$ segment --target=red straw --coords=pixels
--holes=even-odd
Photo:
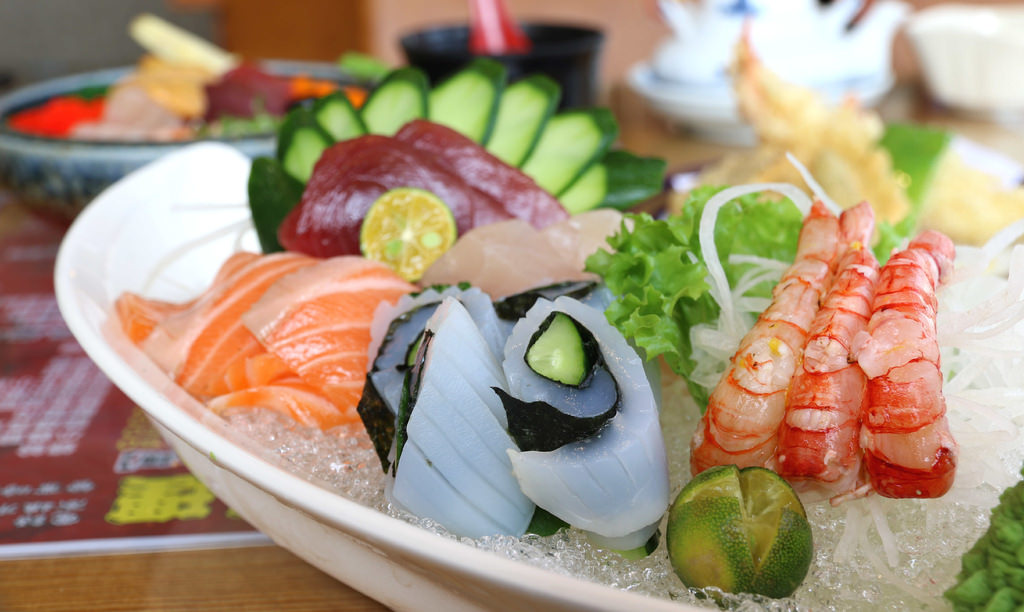
[[[509,53],[526,53],[530,48],[530,41],[516,22],[510,17],[503,0],[469,0],[471,19],[471,24],[469,41],[470,51],[475,54],[488,55],[497,55]]]

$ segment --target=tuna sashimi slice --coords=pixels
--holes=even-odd
[[[425,120],[413,120],[400,129],[394,136],[397,140],[406,142],[435,158],[442,160],[450,166],[466,183],[500,201],[510,215],[528,222],[535,227],[541,228],[569,218],[568,212],[556,198],[538,185],[534,180],[519,169],[504,162],[490,153],[476,142],[451,128]]]
[[[288,214],[278,229],[279,240],[286,249],[319,257],[360,254],[359,235],[362,221],[373,202],[386,191],[400,187],[415,187],[433,192],[452,210],[459,234],[465,233],[472,227],[509,218],[510,214],[499,200],[470,186],[444,161],[417,149],[410,144],[382,135],[366,135],[337,143],[325,151],[316,165],[299,204]]]
[[[229,392],[225,376],[235,360],[243,360],[265,351],[254,336],[242,325],[241,317],[275,281],[303,267],[314,264],[317,260],[296,254],[281,253],[263,256],[248,254],[235,255],[223,265],[228,269],[220,271],[214,284],[187,309],[169,316],[159,323],[142,343],[141,348],[182,387],[191,394],[205,400]]]
[[[361,395],[367,369],[367,351],[374,311],[383,302],[394,303],[401,296],[416,289],[383,264],[353,256],[330,258],[280,279],[241,317],[244,324],[267,350],[273,353],[305,382],[325,395],[348,419],[357,420],[356,406]]]

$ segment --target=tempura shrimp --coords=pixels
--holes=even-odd
[[[835,279],[813,321],[801,364],[794,375],[786,398],[786,415],[780,428],[775,466],[780,475],[807,488],[822,488],[829,494],[845,493],[855,489],[861,461],[859,444],[860,418],[865,394],[866,376],[851,355],[854,337],[867,327],[880,266],[867,245],[874,228],[874,214],[869,204],[864,202],[854,208],[844,211],[840,218],[841,248],[846,249],[838,263]]]
[[[911,242],[907,249],[893,255],[881,271],[867,329],[856,337],[854,349],[858,362],[868,378],[866,406],[863,413],[860,442],[872,489],[885,497],[940,497],[952,486],[957,461],[958,447],[950,432],[945,413],[936,329],[936,287],[952,266],[954,247],[949,237],[934,231],[927,231]]]
[[[820,298],[830,283],[839,244],[838,219],[820,202],[815,202],[800,232],[795,261],[774,289],[771,305],[761,315],[741,342],[726,371],[710,397],[707,409],[694,434],[691,444],[691,469],[694,474],[714,465],[736,464],[742,467],[763,465],[774,456],[779,426],[784,416],[786,391],[801,356],[810,324],[818,310]]]

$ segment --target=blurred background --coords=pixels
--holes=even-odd
[[[141,12],[152,12],[246,57],[333,60],[346,50],[364,51],[395,64],[403,62],[397,37],[422,25],[465,21],[467,14],[466,0],[294,0],[88,0],[3,0],[0,4],[0,89],[60,75],[118,65],[129,65],[137,61],[141,50],[126,33],[129,20]],[[670,32],[659,18],[654,0],[510,0],[509,7],[517,18],[572,22],[601,27],[607,36],[601,62],[601,81],[606,89],[622,79],[632,65],[650,56],[656,45]],[[894,54],[895,73],[902,79],[914,79],[919,71],[908,43],[900,36]],[[1008,0],[958,0],[963,4],[1008,4]],[[933,0],[909,0],[909,4],[919,8],[944,2]]]

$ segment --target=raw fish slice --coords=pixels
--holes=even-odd
[[[278,253],[264,256],[245,256],[229,259],[230,273],[217,275],[223,281],[214,285],[187,310],[170,316],[157,326],[141,347],[155,362],[172,375],[175,381],[188,392],[204,400],[229,392],[224,376],[235,360],[243,360],[264,351],[257,339],[242,324],[241,318],[275,281],[301,268],[314,264],[316,260],[298,254]]]
[[[558,200],[518,168],[503,162],[473,140],[446,126],[424,120],[413,120],[400,129],[395,135],[395,139],[406,142],[435,158],[443,160],[468,184],[503,203],[506,210],[514,217],[525,220],[535,227],[542,228],[569,218],[569,214]]]
[[[482,370],[481,376],[466,377],[466,382],[489,410],[503,430],[507,429],[507,419],[500,400],[493,390],[493,380],[501,381],[500,387],[505,387],[505,378],[498,358],[484,345],[477,343],[475,337],[479,332],[468,328],[452,329],[449,333],[451,338],[441,343],[434,343],[432,357],[446,364],[472,364]],[[457,384],[453,374],[452,385]],[[435,372],[435,376],[441,376]]]
[[[207,407],[219,416],[232,409],[251,409],[262,408],[274,410],[291,417],[300,424],[325,430],[351,422],[350,416],[339,408],[315,388],[299,380],[283,380],[273,384],[240,390],[216,397],[207,403]]]
[[[433,518],[456,534],[473,537],[500,534],[522,535],[534,512],[533,504],[521,491],[513,475],[508,453],[516,448],[496,414],[502,411],[498,396],[490,389],[505,386],[500,366],[463,305],[455,298],[447,297],[426,325],[432,334],[421,355],[419,393],[415,398],[407,426],[408,439],[399,458],[393,490],[393,497],[414,514]],[[447,488],[424,489],[439,480],[449,484]],[[478,512],[489,518],[493,525],[473,520]],[[407,455],[410,443],[418,452]],[[423,473],[432,472],[429,479]]]
[[[669,503],[668,467],[655,397],[640,358],[618,331],[607,322],[603,313],[566,296],[553,301],[539,300],[515,327],[507,345],[503,365],[509,383],[508,392],[522,401],[534,401],[524,390],[541,377],[527,367],[524,355],[532,335],[552,311],[563,311],[592,333],[619,388],[620,400],[618,411],[595,436],[549,451],[510,451],[513,468],[522,490],[539,506],[572,525],[616,542],[616,546],[630,548],[642,545],[653,531]]]
[[[191,301],[181,304],[146,298],[132,292],[125,292],[115,300],[115,310],[122,330],[133,343],[138,344],[147,338],[155,327],[169,316],[183,311],[190,307]]]
[[[584,270],[586,259],[599,249],[608,247],[607,238],[620,231],[624,218],[621,212],[610,208],[599,208],[574,215],[565,220],[547,227],[541,233],[574,268]]]
[[[533,288],[570,280],[595,280],[597,276],[584,272],[585,259],[606,243],[607,237],[620,229],[623,216],[617,211],[606,209],[585,212],[549,226],[541,231],[520,220],[512,220],[476,228],[464,235],[426,271],[421,281],[424,285],[468,282],[480,288],[495,300]]]
[[[235,360],[225,373],[225,383],[229,390],[234,391],[271,384],[282,379],[292,377],[298,379],[297,375],[277,356],[269,352],[263,352],[241,360]]]
[[[504,450],[514,443],[494,422],[465,415],[465,411],[453,407],[451,398],[481,400],[472,396],[473,390],[466,388],[466,382],[456,376],[452,379],[426,381],[420,391],[418,403],[432,406],[421,413],[414,412],[407,429],[410,439],[414,439],[431,463],[458,491],[470,492],[475,505],[484,509],[514,509],[514,512],[490,510],[489,515],[503,527],[501,533],[521,533],[533,514],[533,504],[525,498],[513,478],[493,479],[492,474],[511,473],[511,466]],[[439,387],[438,383],[445,383],[446,388]]]
[[[391,494],[394,501],[417,516],[432,519],[455,533],[469,537],[480,537],[501,533],[503,528],[486,511],[479,508],[457,490],[438,472],[413,441],[408,441],[403,449],[402,487],[396,482]],[[450,525],[458,526],[458,531],[453,530]]]
[[[70,134],[71,138],[86,140],[145,141],[171,141],[184,140],[192,137],[194,132],[183,119],[154,100],[141,85],[133,83],[116,86],[107,98],[103,117],[98,121],[83,122],[73,127]]]
[[[360,254],[359,237],[362,221],[373,202],[387,190],[400,187],[415,187],[433,192],[451,209],[460,236],[474,227],[510,218],[502,202],[470,186],[443,161],[416,149],[412,145],[382,135],[366,135],[337,143],[324,151],[316,165],[299,204],[290,212],[279,227],[278,239],[286,249],[319,257]]]
[[[359,419],[355,409],[361,395],[367,368],[367,350],[373,313],[381,302],[394,302],[402,295],[416,289],[383,264],[358,257],[350,256],[325,260],[283,278],[268,289],[242,318],[245,325],[266,349],[273,353],[310,385],[318,389],[352,420]]]
[[[452,284],[469,281],[496,300],[535,287],[567,280],[593,279],[592,275],[585,274],[574,262],[568,260],[538,231],[523,220],[512,220],[476,228],[464,235],[446,252],[428,268],[421,280],[423,284]]]
[[[166,320],[170,315],[182,312],[193,306],[197,300],[192,300],[182,303],[176,303],[147,298],[131,292],[123,292],[115,302],[115,309],[122,329],[133,343],[139,344],[148,337],[155,327]],[[240,252],[234,254],[223,263],[209,289],[208,293],[224,283],[244,266],[259,257],[256,253]]]

